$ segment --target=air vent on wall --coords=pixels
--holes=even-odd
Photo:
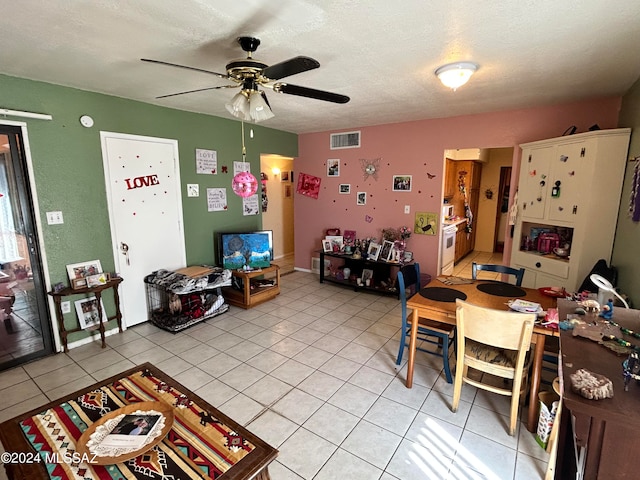
[[[360,141],[360,131],[354,131],[352,132],[347,132],[332,134],[330,136],[330,149],[358,148],[361,146]]]

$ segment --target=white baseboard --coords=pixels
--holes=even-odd
[[[94,342],[96,339],[100,339],[99,331],[95,330],[95,334],[93,334],[88,337],[72,342],[67,345],[70,350],[77,347]],[[119,333],[118,327],[105,331],[105,337],[107,337]],[[63,346],[60,346],[59,352],[63,352]],[[125,331],[124,326],[123,327],[123,331]]]

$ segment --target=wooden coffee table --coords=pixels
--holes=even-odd
[[[269,480],[268,465],[276,458],[278,451],[151,364],[145,363],[0,424],[0,439],[7,453],[13,454],[13,461],[4,462],[9,480],[28,479],[70,478],[74,475],[89,478],[160,478],[164,475],[184,479],[216,478],[220,480],[237,480],[246,479]],[[112,410],[144,401],[158,401],[171,405],[174,413],[173,426],[164,440],[152,449],[133,459],[113,465],[100,465],[89,462],[78,464],[51,460],[69,458],[78,453],[76,442],[87,428]]]

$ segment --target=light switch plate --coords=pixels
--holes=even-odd
[[[410,212],[410,205],[405,205],[404,208],[404,212],[405,214],[409,214]]]
[[[52,211],[50,212],[46,212],[47,219],[47,223],[50,225],[59,224],[63,224],[64,223],[63,219],[63,215],[61,211]]]
[[[199,195],[199,185],[197,184],[187,184],[187,196],[190,197],[198,197]]]
[[[70,313],[71,309],[70,305],[70,301],[63,301],[65,302],[61,302],[61,310],[63,314]]]

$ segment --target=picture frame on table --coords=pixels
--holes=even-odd
[[[334,236],[326,236],[325,239],[326,240],[330,241],[332,249],[331,251],[335,252],[339,252],[342,251],[344,244],[344,237],[340,235],[336,235]]]
[[[101,265],[100,260],[92,260],[74,264],[70,264],[66,266],[67,271],[70,282],[75,279],[84,279],[89,276],[98,274],[103,272]]]
[[[370,283],[373,279],[373,270],[371,269],[363,269],[362,272],[362,280],[363,284],[367,285],[367,279]]]
[[[103,272],[95,275],[91,275],[86,277],[86,287],[95,287],[105,285],[110,281],[110,274]]]
[[[404,253],[403,260],[405,263],[410,262],[413,260],[413,253],[409,251],[405,251]]]
[[[326,239],[322,241],[323,247],[323,252],[327,253],[328,252],[332,252],[332,244],[330,240],[326,240]]]
[[[382,248],[380,254],[379,259],[382,260],[389,262],[393,259],[393,254],[394,242],[388,241],[389,240],[384,240],[382,246]]]
[[[98,302],[96,296],[90,297],[75,301],[75,307],[81,329],[96,327],[99,325],[99,308],[101,309],[102,315],[102,322],[106,323],[108,320],[102,299],[100,301],[100,306],[98,307]]]
[[[377,261],[379,257],[381,249],[382,246],[376,243],[372,242],[369,245],[367,252],[367,258],[370,260]]]

